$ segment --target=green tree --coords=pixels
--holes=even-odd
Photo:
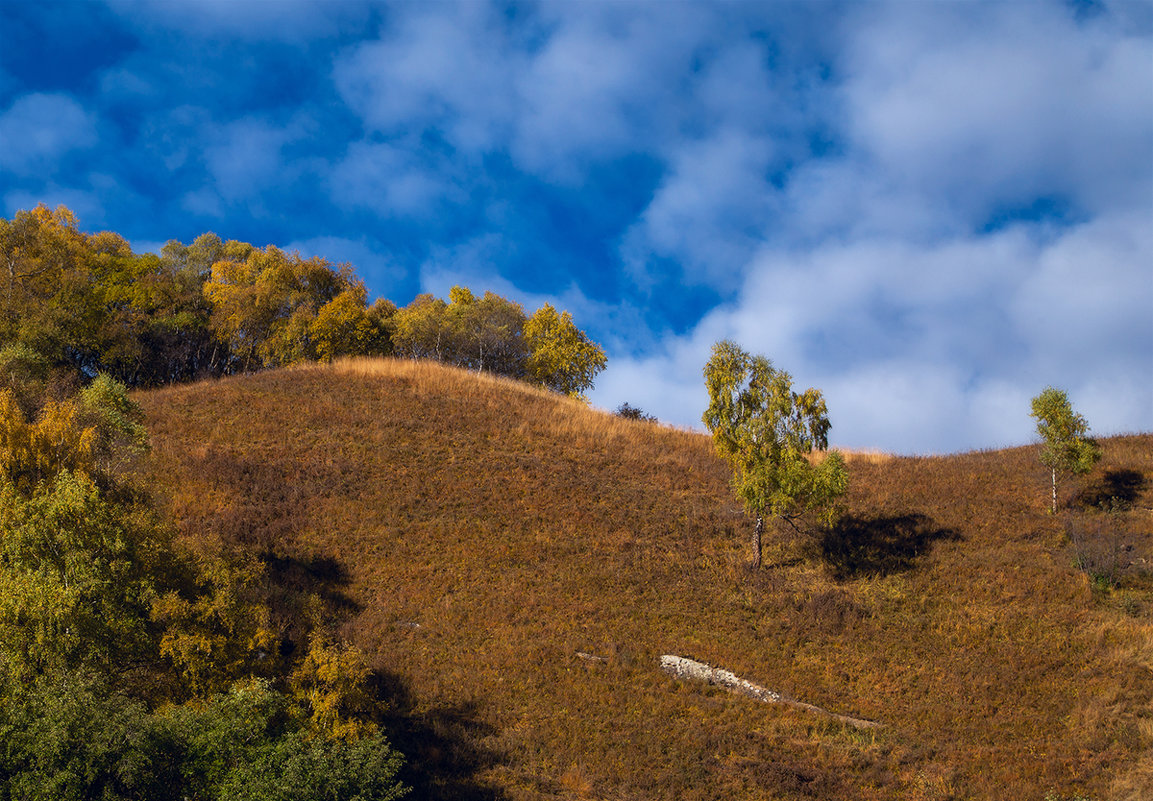
[[[366,291],[362,284],[353,284],[319,309],[309,327],[309,334],[317,360],[324,362],[330,362],[338,358],[355,356],[384,355],[392,351],[387,327],[388,321],[395,309],[391,304],[379,301],[371,307],[366,307]]]
[[[415,359],[428,359],[451,362],[455,349],[455,333],[447,315],[448,304],[431,294],[426,293],[417,296],[408,306],[398,309],[392,319],[392,338],[394,349],[398,355]]]
[[[582,399],[585,391],[592,388],[595,377],[608,363],[603,349],[575,325],[569,312],[558,313],[554,307],[546,303],[527,320],[524,327],[524,336],[530,353],[526,367],[529,380],[555,391]]]
[[[789,374],[774,368],[766,357],[751,355],[728,340],[715,344],[703,372],[710,401],[702,419],[712,436],[718,454],[729,462],[733,470],[733,488],[746,509],[756,519],[752,543],[754,568],[761,565],[761,539],[766,515],[794,524],[801,517],[813,515],[824,525],[831,525],[839,514],[838,499],[847,490],[848,478],[844,459],[834,450],[815,463],[810,454],[827,449],[827,433],[830,427],[825,401],[818,390],[810,388],[799,394],[793,391]]]
[[[149,508],[129,493],[113,491],[132,462],[148,445],[139,410],[122,385],[101,376],[73,399],[44,402],[34,420],[29,420],[9,389],[0,391],[0,667],[21,682],[38,675],[82,668],[126,674],[155,657],[156,647],[150,611],[158,592],[157,576],[167,571],[170,536]]]
[[[1086,474],[1101,457],[1101,451],[1096,441],[1088,435],[1088,424],[1083,416],[1074,412],[1065,392],[1052,387],[1048,387],[1031,400],[1031,416],[1037,420],[1037,430],[1043,441],[1041,462],[1051,470],[1051,512],[1057,513],[1057,499],[1058,473]]]
[[[252,681],[213,698],[209,704],[176,706],[169,714],[186,745],[184,772],[189,778],[187,796],[193,799],[219,799],[223,801],[387,801],[405,796],[408,789],[396,779],[403,759],[381,732],[358,738],[318,736],[302,725],[286,697],[261,681]]]
[[[521,305],[488,291],[479,299],[465,287],[455,286],[450,292],[450,304],[446,310],[455,333],[456,351],[455,363],[467,368],[518,378],[523,378],[528,353],[523,333],[526,317]]]
[[[380,731],[359,738],[319,736],[306,726],[288,698],[261,680],[242,683],[203,702],[170,706],[150,712],[145,704],[85,674],[71,674],[54,681],[41,680],[0,706],[0,801],[316,801],[392,801],[406,796],[407,788],[396,779],[403,759]]]
[[[115,689],[97,676],[79,672],[37,678],[34,683],[5,693],[0,709],[0,801],[179,801],[190,798],[181,770],[185,746],[169,719],[148,712],[146,704]]]
[[[431,359],[480,371],[487,371],[519,379],[524,377],[528,351],[524,336],[525,314],[520,305],[491,292],[478,297],[466,287],[456,285],[450,290],[448,303],[428,293],[417,296],[409,306],[399,309],[392,318],[393,342],[397,353],[408,357]]]
[[[92,297],[92,283],[89,263],[92,253],[88,238],[78,230],[76,217],[63,205],[52,211],[42,204],[30,211],[18,211],[12,221],[0,220],[0,263],[3,269],[3,287],[0,293],[0,342],[23,344],[45,357],[54,366],[68,363],[83,368],[93,348],[93,338],[104,313],[102,304]]]

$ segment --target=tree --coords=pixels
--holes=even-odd
[[[752,542],[754,567],[761,566],[761,537],[766,516],[776,517],[795,526],[800,517],[815,515],[822,524],[831,526],[839,513],[837,499],[846,492],[848,480],[844,459],[834,450],[815,463],[810,457],[814,450],[826,450],[829,424],[826,405],[820,391],[810,388],[799,394],[792,391],[790,374],[775,369],[766,357],[751,355],[729,340],[715,344],[704,372],[710,403],[701,420],[712,434],[716,450],[733,468],[733,488],[748,513],[756,517]]]
[[[150,615],[160,576],[168,569],[169,532],[133,492],[111,490],[148,443],[141,412],[119,383],[102,376],[72,398],[41,403],[35,419],[30,419],[9,389],[0,390],[0,674],[23,680],[50,672],[86,667],[127,672],[145,661],[155,646]]]
[[[432,295],[427,293],[417,296],[409,305],[396,311],[392,318],[392,340],[395,351],[398,355],[415,359],[433,359],[439,361],[451,361],[454,348],[453,330],[447,319],[448,304]]]
[[[658,418],[654,415],[649,414],[645,412],[641,408],[632,406],[626,401],[616,408],[614,413],[618,416],[626,419],[647,422],[657,422]]]
[[[523,377],[528,354],[523,334],[526,317],[521,305],[489,291],[479,299],[467,288],[456,286],[450,291],[450,304],[447,309],[450,324],[456,332],[456,362],[462,366],[517,378]]]
[[[317,359],[322,362],[330,362],[337,358],[386,354],[392,351],[386,324],[388,318],[395,311],[395,307],[389,308],[389,304],[379,302],[371,307],[366,307],[366,290],[362,284],[354,284],[343,291],[332,300],[320,308],[309,327],[309,337],[313,345]]]
[[[220,340],[230,348],[242,370],[280,366],[315,359],[315,346],[311,334],[318,311],[347,290],[354,290],[349,297],[363,303],[363,287],[347,264],[335,266],[321,258],[302,259],[297,253],[288,254],[273,246],[262,249],[251,249],[243,261],[227,256],[213,265],[211,275],[204,285],[204,295],[212,306],[212,324]]]
[[[524,334],[530,353],[527,365],[528,379],[552,390],[582,399],[584,391],[592,388],[595,376],[606,367],[607,360],[603,349],[575,325],[569,312],[558,313],[554,307],[547,303],[526,320]]]
[[[1057,473],[1086,474],[1101,457],[1101,451],[1095,440],[1088,436],[1088,425],[1084,417],[1074,412],[1065,392],[1049,386],[1031,401],[1031,416],[1037,420],[1037,431],[1044,441],[1040,459],[1051,471],[1051,512],[1057,513]]]

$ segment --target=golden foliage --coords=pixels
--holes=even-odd
[[[310,713],[309,726],[313,732],[330,738],[355,739],[375,734],[379,727],[372,719],[377,711],[377,704],[367,686],[370,670],[361,651],[350,644],[336,642],[324,633],[313,633],[308,654],[293,673],[290,680],[294,698]]]
[[[272,675],[278,666],[277,639],[271,625],[269,609],[253,599],[253,587],[260,578],[263,569],[254,558],[209,547],[187,555],[195,566],[197,585],[191,594],[170,591],[157,598],[152,607],[152,619],[164,629],[159,644],[160,654],[169,659],[181,675],[185,690],[194,696],[203,698],[225,691],[237,680],[251,674]]]
[[[63,470],[91,475],[95,466],[97,435],[95,427],[78,426],[78,409],[73,401],[45,402],[35,422],[28,422],[13,393],[3,389],[0,393],[0,469],[6,478],[28,493],[38,483],[51,478]]]

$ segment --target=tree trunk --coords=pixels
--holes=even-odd
[[[1052,484],[1052,513],[1056,515],[1057,509],[1057,500],[1056,477],[1056,473],[1055,468],[1051,468]]]
[[[764,521],[762,516],[758,515],[756,521],[752,540],[753,558],[753,565],[754,569],[760,569],[762,558],[762,536],[764,525]]]

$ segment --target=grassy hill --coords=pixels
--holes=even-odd
[[[792,799],[1147,798],[1153,794],[1153,587],[1146,561],[1153,554],[1153,435],[1105,440],[1105,458],[1063,517],[1046,514],[1048,477],[1033,447],[941,457],[852,457],[848,517],[831,536],[771,534],[760,572],[747,569],[749,528],[728,488],[728,474],[705,436],[617,418],[519,384],[424,363],[365,361],[264,373],[140,394],[153,438],[153,465],[185,537],[235,543],[265,554],[269,585],[288,629],[303,600],[343,619],[343,632],[367,653],[392,701],[394,739],[407,756],[416,798]],[[692,657],[837,713],[883,722],[885,728],[861,731],[814,714],[672,680],[658,669],[662,653]],[[1109,517],[1088,507],[1106,496],[1121,496],[1124,509]]]

